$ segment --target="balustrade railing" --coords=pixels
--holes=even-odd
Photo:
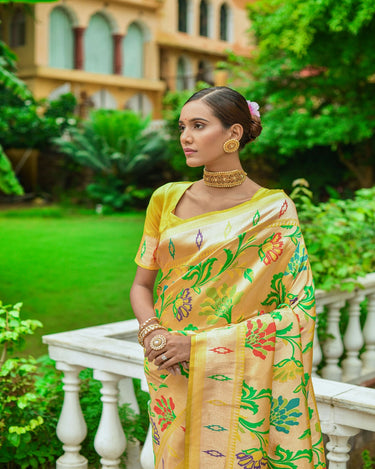
[[[316,329],[314,344],[314,354],[313,369],[316,376],[316,371],[323,358],[324,364],[320,372],[323,378],[360,384],[362,382],[375,378],[375,272],[357,281],[359,286],[350,292],[337,290],[328,292],[318,290],[316,294],[317,308],[317,330],[324,311],[327,315],[327,322],[326,337],[323,343],[319,344],[319,336]],[[348,323],[342,338],[340,328],[344,314],[343,309],[347,309]],[[366,299],[367,319],[361,328],[361,305]],[[365,350],[361,355],[359,354],[364,345]]]
[[[93,368],[95,379],[102,383],[101,398],[103,405],[101,417],[94,443],[95,449],[101,457],[102,469],[116,469],[127,444],[118,414],[118,403],[129,402],[138,410],[131,379],[140,377],[143,389],[147,391],[143,370],[143,351],[137,342],[138,322],[132,320],[44,336],[43,341],[48,345],[50,357],[56,361],[56,367],[64,372],[64,402],[57,428],[57,436],[63,444],[63,454],[56,462],[56,469],[88,469],[87,461],[80,453],[81,444],[88,433],[79,401],[80,371],[85,368]],[[350,292],[317,292],[318,318],[326,308],[328,321],[326,342],[320,344],[316,333],[314,348],[314,369],[316,370],[324,356],[324,364],[321,373],[324,379],[314,376],[314,384],[323,431],[329,438],[326,448],[330,469],[344,469],[349,458],[350,448],[347,440],[362,429],[375,432],[375,390],[354,385],[375,375],[375,273],[361,280],[362,287]],[[135,448],[128,452],[132,458],[127,467],[131,469],[154,469],[150,429],[142,452]],[[342,310],[345,305],[348,309],[348,325],[342,340],[339,327]],[[360,323],[360,304],[367,298],[367,317],[363,329]],[[339,362],[344,352],[346,356],[339,367]],[[358,355],[364,344],[366,351]],[[351,382],[336,382],[343,380]]]

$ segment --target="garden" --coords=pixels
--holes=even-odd
[[[199,179],[200,170],[186,168],[178,139],[177,125],[179,110],[193,90],[167,93],[164,99],[164,128],[155,131],[150,117],[143,118],[130,111],[94,110],[86,120],[76,116],[76,100],[73,94],[62,95],[56,101],[36,100],[28,88],[16,75],[16,57],[4,42],[0,42],[0,277],[0,466],[8,469],[49,468],[61,452],[61,443],[54,436],[63,396],[61,378],[41,341],[42,335],[133,318],[128,292],[135,272],[134,258],[142,232],[145,210],[152,191],[167,181]],[[375,7],[371,1],[338,3],[333,0],[282,2],[253,2],[248,10],[258,50],[250,60],[228,52],[228,60],[219,65],[226,68],[234,86],[246,96],[259,96],[264,128],[261,139],[242,154],[244,169],[260,184],[271,188],[282,187],[296,203],[313,270],[316,287],[323,290],[356,288],[359,278],[375,271],[375,56],[372,40],[375,32]],[[138,416],[126,404],[120,408],[120,417],[128,439],[145,440],[148,422],[144,419],[147,397],[135,380],[136,393],[142,412]],[[82,372],[82,406],[89,429],[96,429],[100,414],[99,383],[93,379],[90,369]],[[38,180],[31,179],[17,171],[20,160],[15,160],[13,149],[37,152]],[[86,439],[82,451],[93,467],[100,465],[91,440]],[[370,469],[374,463],[366,452],[363,468]],[[362,325],[368,312],[364,303],[361,318]],[[323,320],[319,334],[323,337],[325,333]],[[207,86],[198,82],[197,88]]]

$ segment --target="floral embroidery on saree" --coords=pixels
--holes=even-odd
[[[177,183],[164,186],[156,191],[149,205],[144,234],[136,260],[144,268],[161,269],[162,275],[158,285],[155,311],[162,324],[174,333],[192,334],[190,369],[181,368],[182,376],[175,376],[160,372],[153,364],[146,361],[145,368],[151,396],[150,414],[153,437],[156,469],[232,469],[325,469],[324,450],[311,379],[312,349],[315,318],[314,288],[306,250],[293,203],[280,191],[259,190],[250,201],[231,209],[182,220],[173,215],[174,207],[190,183]],[[155,249],[143,248],[146,239]]]

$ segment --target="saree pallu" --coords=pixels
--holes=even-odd
[[[311,378],[315,308],[314,289],[310,267],[294,204],[283,191],[259,189],[251,200],[226,210],[211,212],[183,220],[174,215],[176,205],[191,183],[172,183],[159,188],[152,197],[147,212],[143,237],[136,258],[137,264],[146,269],[161,269],[161,278],[158,284],[155,312],[161,323],[175,334],[189,334],[192,338],[189,370],[181,367],[181,375],[174,376],[145,360],[145,370],[151,397],[149,411],[153,434],[155,465],[156,469],[269,469],[321,469],[325,468],[323,443]]]

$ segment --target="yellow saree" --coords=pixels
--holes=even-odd
[[[228,469],[232,468],[253,469],[283,468],[288,469],[325,469],[323,444],[311,380],[312,351],[315,317],[315,302],[311,272],[304,243],[293,202],[280,190],[259,189],[251,200],[229,209],[210,213],[183,220],[174,215],[174,209],[182,195],[192,183],[170,183],[155,191],[148,207],[143,237],[136,258],[137,265],[147,269],[161,269],[162,276],[158,284],[155,311],[162,324],[175,333],[193,335],[189,370],[181,368],[182,376],[174,376],[145,361],[145,367],[151,398],[149,411],[153,434],[156,469]]]

